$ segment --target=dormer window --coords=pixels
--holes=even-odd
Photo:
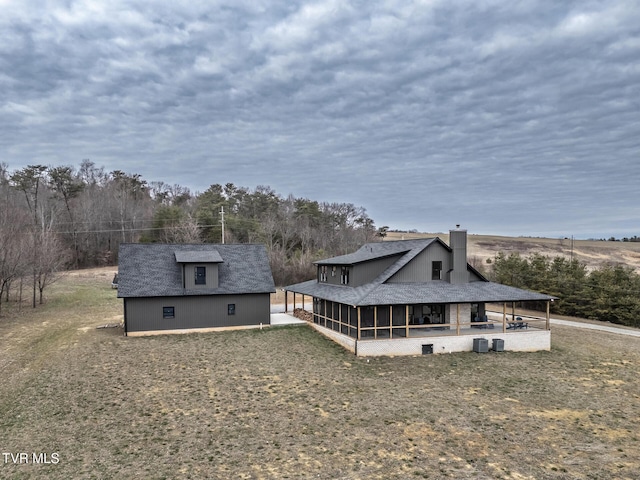
[[[196,266],[195,269],[195,285],[206,285],[206,267],[202,266]]]
[[[342,267],[341,270],[341,284],[346,285],[350,284],[349,283],[349,268],[347,267]]]
[[[325,265],[321,266],[320,265],[319,274],[319,281],[322,282],[327,282],[327,266]]]

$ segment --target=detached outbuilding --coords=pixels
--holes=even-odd
[[[124,302],[124,324],[125,336],[164,333],[184,333],[192,331],[207,331],[228,328],[250,327],[270,324],[270,294],[276,292],[266,250],[263,245],[251,244],[196,244],[192,245],[150,244],[121,244],[119,252],[118,295]]]

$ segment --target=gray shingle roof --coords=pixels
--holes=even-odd
[[[209,251],[175,251],[175,258],[178,263],[220,263],[224,261],[217,250],[213,249]]]
[[[367,243],[353,253],[313,262],[319,265],[351,265],[389,256],[408,252],[417,248],[423,249],[430,244],[439,240],[437,237],[436,238],[409,240]]]
[[[160,244],[121,244],[119,251],[119,269],[118,297],[145,297],[258,293],[275,293],[275,288],[265,245],[249,244],[208,244],[186,245]],[[182,289],[182,268],[175,258],[195,258],[201,255],[205,258],[221,258],[218,263],[219,287],[214,289]]]
[[[383,242],[367,244],[352,254],[332,258],[315,262],[317,264],[351,265],[391,255],[404,253],[401,257],[370,283],[357,287],[321,283],[315,280],[287,286],[286,290],[354,306],[409,304],[463,303],[551,300],[555,297],[486,281],[477,281],[464,284],[451,284],[445,281],[427,281],[420,283],[384,283],[432,243],[438,241],[450,250],[452,250],[437,237],[432,239]]]
[[[354,306],[457,303],[502,302],[544,300],[550,300],[554,297],[548,295],[512,287],[492,282],[478,281],[465,284],[453,284],[443,281],[430,281],[422,283],[391,283],[374,285],[370,284],[356,288],[320,283],[314,280],[285,287],[286,290]]]

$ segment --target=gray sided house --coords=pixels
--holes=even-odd
[[[125,335],[142,335],[146,334],[212,330],[224,328],[257,326],[270,323],[270,294],[276,292],[266,250],[263,245],[249,244],[196,244],[192,245],[150,244],[121,244],[119,252],[118,285],[118,297],[124,299],[124,323]]]
[[[285,291],[293,293],[294,309],[297,295],[302,295],[303,309],[306,296],[311,299],[313,309],[312,326],[360,356],[436,353],[482,349],[486,345],[499,349],[529,351],[550,349],[549,308],[550,296],[491,282],[467,263],[467,231],[458,228],[450,232],[450,246],[438,238],[368,243],[353,253],[315,262],[317,269],[317,279],[285,287]],[[546,317],[523,318],[515,315],[515,303],[523,301],[546,302]],[[495,312],[489,312],[489,304]]]

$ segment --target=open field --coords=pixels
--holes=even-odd
[[[356,358],[305,326],[234,332],[136,338],[123,338],[121,328],[98,329],[94,327],[121,319],[122,307],[110,285],[111,271],[92,270],[67,276],[52,287],[47,305],[0,319],[0,433],[0,453],[59,454],[58,464],[14,464],[0,455],[0,478],[25,479],[113,478],[378,479],[437,478],[474,479],[635,479],[640,471],[640,339],[553,326],[551,352],[435,355],[370,359]]]
[[[479,235],[468,234],[468,253],[470,264],[484,264],[487,259],[493,259],[497,253],[501,251],[508,255],[513,252],[517,252],[524,256],[528,256],[534,253],[538,253],[552,258],[559,256],[568,258],[572,256],[592,269],[599,267],[604,263],[623,264],[631,267],[640,274],[640,242],[615,242],[591,240],[574,240],[572,245],[571,239],[557,239],[530,237],[510,237]],[[392,240],[421,238],[438,236],[448,244],[449,240],[449,233],[432,234],[389,232],[386,240]]]

